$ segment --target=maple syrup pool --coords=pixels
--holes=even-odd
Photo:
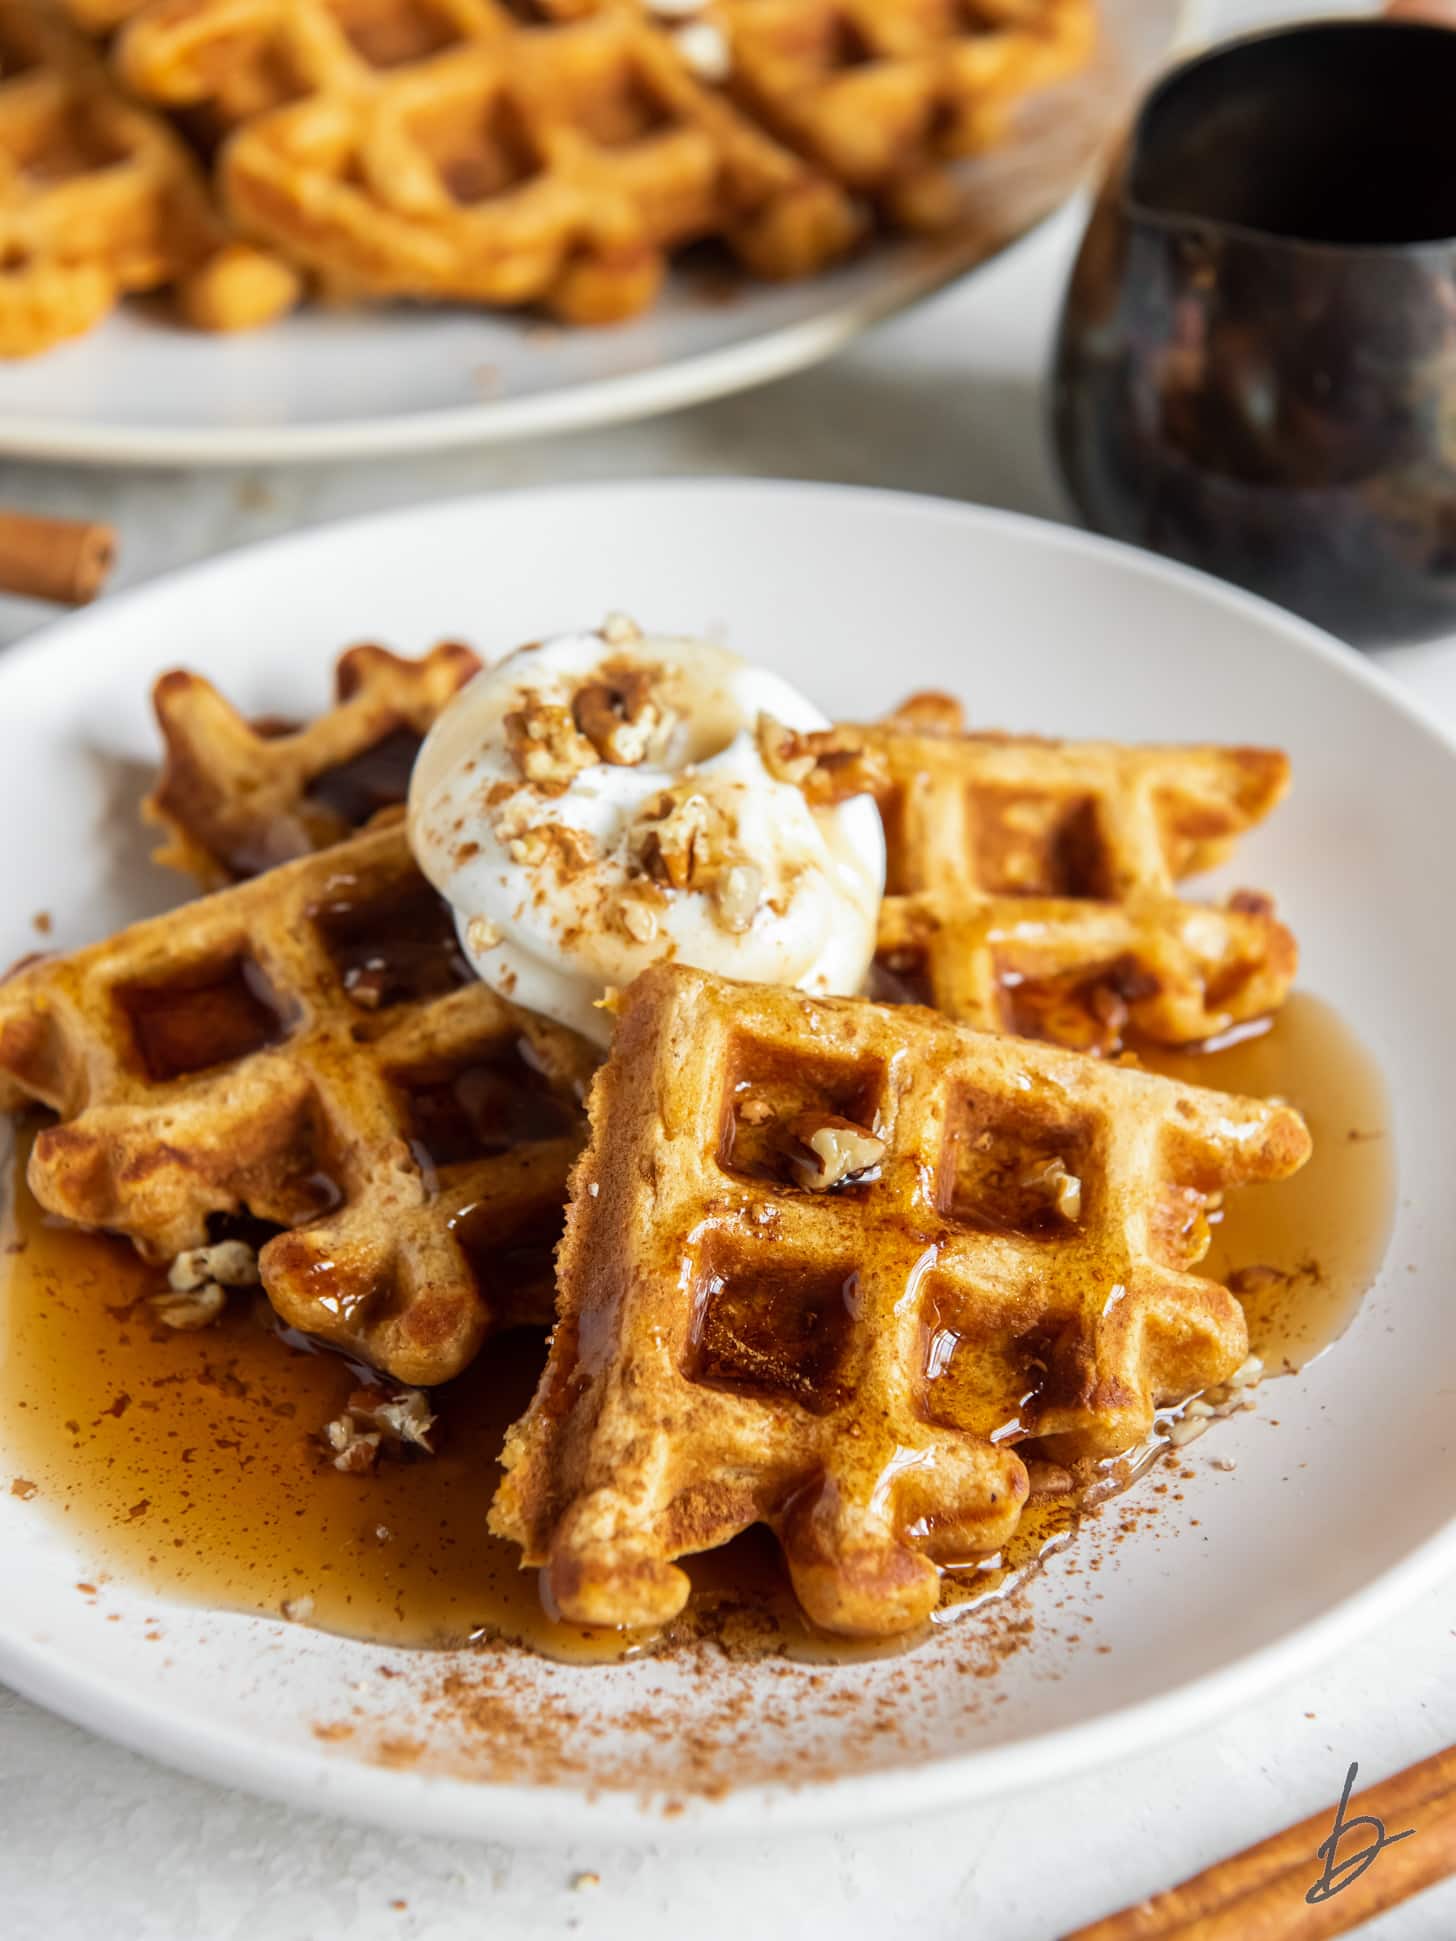
[[[0,1487],[62,1522],[84,1562],[84,1582],[112,1574],[194,1603],[277,1616],[287,1607],[325,1629],[384,1643],[438,1648],[503,1636],[559,1658],[612,1660],[662,1641],[595,1634],[552,1621],[513,1546],[488,1534],[485,1521],[505,1428],[525,1407],[543,1358],[539,1334],[503,1336],[463,1377],[433,1392],[439,1420],[435,1458],[383,1462],[372,1477],[335,1472],[319,1436],[358,1383],[351,1364],[271,1325],[262,1299],[235,1293],[221,1322],[199,1333],[177,1333],[156,1323],[145,1300],[162,1282],[124,1243],[48,1224],[24,1186],[25,1131],[7,1156],[0,1249]],[[1224,1278],[1243,1268],[1271,1269],[1243,1296],[1253,1348],[1271,1374],[1300,1368],[1341,1334],[1380,1267],[1394,1208],[1395,1175],[1386,1092],[1378,1070],[1339,1016],[1315,997],[1295,995],[1274,1024],[1217,1049],[1143,1055],[1159,1071],[1226,1090],[1284,1097],[1304,1110],[1314,1137],[1314,1158],[1291,1182],[1231,1193],[1201,1271]],[[770,1538],[756,1531],[689,1565],[695,1592],[676,1635],[721,1632],[804,1657],[844,1652],[810,1636],[787,1591]],[[972,1607],[1030,1568],[1075,1526],[1075,1507],[1059,1499],[1033,1506],[996,1567],[947,1576],[943,1617]]]

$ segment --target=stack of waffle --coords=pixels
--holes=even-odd
[[[1103,1056],[1128,1041],[1204,1039],[1278,1008],[1294,972],[1294,942],[1259,896],[1216,907],[1181,900],[1175,883],[1223,857],[1287,786],[1285,759],[1271,751],[1056,743],[966,733],[949,702],[925,696],[880,725],[832,730],[814,759],[855,759],[877,779],[891,857],[880,957],[897,1003],[819,999],[663,964],[626,992],[606,1066],[569,1032],[517,1009],[469,977],[446,908],[413,867],[398,810],[415,744],[475,662],[453,643],[414,663],[365,647],[342,658],[335,706],[311,724],[245,720],[197,675],[165,675],[155,693],[167,756],[147,812],[168,831],[167,856],[220,890],[68,957],[30,962],[0,985],[0,1105],[49,1108],[30,1161],[31,1188],[49,1213],[124,1235],[157,1262],[216,1238],[240,1217],[267,1225],[260,1278],[284,1320],[411,1384],[448,1381],[503,1327],[557,1320],[537,1399],[510,1435],[493,1524],[549,1575],[559,1610],[582,1624],[653,1625],[681,1608],[688,1582],[675,1561],[761,1521],[777,1531],[803,1608],[828,1631],[870,1636],[914,1628],[935,1604],[941,1566],[994,1553],[1014,1528],[1028,1493],[1027,1459],[1101,1460],[1141,1441],[1158,1407],[1230,1381],[1249,1352],[1240,1303],[1194,1268],[1210,1240],[1206,1216],[1230,1185],[1284,1178],[1308,1157],[1308,1132],[1291,1107],[1204,1091]]]
[[[709,0],[694,9],[642,0],[0,0],[0,208],[14,316],[0,319],[0,355],[34,351],[91,325],[124,291],[176,284],[187,316],[210,328],[239,328],[281,314],[310,279],[336,295],[542,306],[567,321],[597,323],[632,315],[654,300],[669,255],[690,242],[718,240],[753,274],[779,279],[809,276],[844,255],[874,219],[921,229],[945,226],[959,214],[950,165],[998,144],[1019,101],[1087,64],[1095,33],[1093,0]]]

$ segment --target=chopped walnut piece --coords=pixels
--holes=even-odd
[[[836,1115],[806,1111],[790,1122],[786,1130],[794,1143],[788,1154],[799,1184],[816,1191],[825,1191],[874,1177],[887,1151],[884,1141],[864,1127]]]
[[[562,879],[567,879],[590,866],[596,859],[596,843],[590,833],[564,824],[536,824],[508,842],[508,853],[513,861],[530,867],[552,861]]]
[[[1021,1172],[1019,1184],[1024,1188],[1042,1193],[1059,1216],[1070,1225],[1080,1220],[1082,1209],[1082,1183],[1079,1177],[1069,1172],[1061,1158],[1054,1157],[1044,1162],[1029,1165]]]
[[[524,706],[504,717],[509,750],[523,778],[549,794],[564,793],[579,772],[596,764],[600,758],[592,743],[579,731],[570,710],[562,705],[549,703],[529,691],[523,695]]]
[[[573,702],[574,722],[606,762],[621,766],[636,766],[645,760],[655,745],[664,740],[675,718],[662,704],[658,671],[624,658],[603,665],[599,678],[582,685]]]
[[[178,1291],[191,1291],[212,1282],[227,1287],[255,1286],[260,1282],[256,1250],[242,1240],[231,1239],[208,1245],[185,1250],[174,1258],[169,1269],[169,1288]]]
[[[767,713],[759,713],[756,730],[758,748],[766,769],[774,779],[799,787],[812,807],[831,807],[863,794],[878,795],[888,787],[889,773],[885,755],[851,728],[838,728],[807,732],[792,730]]]
[[[623,931],[634,941],[645,945],[650,944],[657,938],[659,928],[658,919],[652,906],[643,899],[628,892],[619,897],[615,906],[615,915]]]
[[[666,791],[651,804],[631,838],[632,861],[652,880],[675,890],[697,888],[726,860],[724,852],[728,838],[728,826],[722,811],[689,786]]]
[[[436,1420],[427,1396],[422,1390],[410,1388],[398,1391],[374,1406],[373,1417],[383,1432],[401,1444],[420,1448],[429,1453],[433,1453],[429,1437]]]
[[[737,1115],[744,1124],[758,1126],[768,1123],[774,1116],[773,1107],[764,1099],[751,1096],[742,1100],[737,1106]]]
[[[324,1426],[323,1438],[334,1454],[334,1467],[345,1473],[371,1473],[383,1448],[401,1449],[411,1445],[433,1455],[430,1436],[436,1420],[424,1391],[410,1388],[387,1390],[360,1388],[352,1392],[343,1412]]]
[[[801,787],[807,780],[814,767],[814,755],[803,745],[808,738],[800,732],[790,729],[766,712],[759,712],[756,725],[756,739],[759,753],[765,767],[773,779]]]
[[[227,1288],[257,1286],[259,1278],[256,1250],[241,1240],[232,1239],[184,1250],[175,1257],[170,1266],[167,1289],[150,1296],[148,1304],[156,1318],[166,1326],[179,1331],[197,1331],[214,1323],[225,1310]]]
[[[607,615],[599,631],[602,639],[612,646],[626,646],[638,643],[643,639],[642,629],[631,617],[619,611],[613,611]]]
[[[196,1288],[180,1291],[170,1288],[151,1295],[148,1300],[149,1309],[163,1325],[178,1331],[198,1331],[213,1324],[223,1313],[227,1298],[225,1288],[213,1281]]]
[[[326,1424],[323,1431],[324,1440],[334,1456],[333,1467],[344,1474],[372,1474],[377,1462],[381,1444],[380,1433],[363,1431],[351,1412],[347,1411]]]
[[[718,876],[714,885],[713,896],[717,916],[724,928],[735,934],[746,932],[752,925],[763,895],[764,879],[762,870],[752,863],[732,864]]]

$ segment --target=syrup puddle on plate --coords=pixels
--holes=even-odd
[[[162,1283],[122,1242],[49,1225],[23,1185],[25,1135],[10,1157],[0,1242],[0,1485],[64,1524],[93,1579],[108,1572],[195,1604],[277,1616],[290,1604],[321,1628],[394,1646],[445,1647],[501,1636],[560,1659],[610,1661],[664,1642],[592,1633],[551,1621],[513,1546],[488,1534],[485,1520],[505,1428],[525,1407],[544,1355],[540,1335],[516,1333],[489,1344],[471,1371],[435,1391],[438,1456],[381,1463],[373,1477],[342,1476],[332,1468],[319,1437],[358,1382],[350,1363],[283,1337],[260,1299],[235,1293],[222,1321],[201,1333],[176,1333],[154,1322],[144,1298]],[[1395,1178],[1385,1086],[1367,1053],[1328,1005],[1297,994],[1273,1026],[1222,1049],[1145,1057],[1149,1066],[1226,1090],[1287,1097],[1308,1116],[1315,1157],[1292,1182],[1231,1193],[1203,1271],[1272,1270],[1245,1299],[1253,1348],[1271,1373],[1303,1366],[1341,1334],[1377,1272],[1392,1220]],[[869,1655],[904,1646],[849,1648],[813,1637],[797,1613],[770,1537],[758,1530],[688,1565],[695,1593],[672,1633],[817,1659]],[[1078,1512],[1068,1499],[1032,1504],[1013,1542],[991,1563],[946,1575],[941,1619],[965,1614],[1025,1577],[1075,1530]]]

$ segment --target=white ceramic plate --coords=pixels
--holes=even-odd
[[[155,671],[180,659],[207,670],[248,708],[296,714],[320,702],[333,649],[363,635],[413,650],[457,632],[490,651],[624,607],[657,629],[720,630],[734,647],[779,667],[837,715],[873,715],[915,684],[960,690],[985,721],[1064,734],[1272,741],[1293,752],[1294,798],[1240,849],[1240,878],[1274,888],[1304,947],[1303,982],[1355,1021],[1389,1077],[1402,1175],[1399,1216],[1384,1275],[1342,1343],[1216,1433],[1233,1475],[1199,1461],[1184,1503],[1088,1572],[1085,1538],[1030,1589],[1033,1641],[985,1678],[981,1619],[964,1620],[907,1656],[829,1669],[679,1659],[606,1668],[562,1667],[509,1651],[470,1673],[491,1704],[473,1727],[431,1699],[442,1665],[264,1621],[170,1605],[119,1582],[91,1603],[74,1590],[92,1566],[43,1510],[0,1489],[0,1677],[92,1728],[209,1777],[403,1827],[528,1839],[784,1828],[914,1811],[1049,1778],[1225,1711],[1386,1615],[1456,1551],[1450,1372],[1456,1364],[1456,1229],[1448,1173],[1456,1132],[1456,1053],[1448,998],[1454,932],[1438,833],[1456,824],[1453,748],[1351,653],[1260,602],[1168,565],[1061,529],[930,500],[808,486],[673,483],[482,498],[352,524],[236,554],[70,619],[0,661],[0,823],[9,833],[0,956],[34,946],[26,918],[44,907],[67,946],[175,898],[175,885],[148,865],[132,809],[154,747],[145,695]],[[353,1738],[321,1743],[314,1726],[353,1714]],[[417,1748],[408,1769],[389,1764],[401,1740]]]
[[[955,232],[935,242],[885,243],[823,278],[789,286],[723,285],[723,279],[679,273],[650,315],[613,330],[552,330],[514,316],[461,310],[397,308],[358,313],[315,307],[259,334],[221,340],[178,329],[145,303],[127,305],[96,332],[36,359],[0,367],[0,454],[90,462],[150,464],[248,463],[385,453],[520,437],[633,418],[759,384],[821,360],[850,338],[1004,249],[1064,201],[1175,41],[1183,0],[1103,0],[1104,42],[1087,73],[1028,102],[1007,149],[964,170],[967,214]]]

